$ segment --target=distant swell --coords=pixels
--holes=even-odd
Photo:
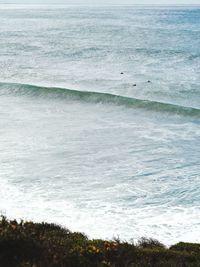
[[[89,91],[82,91],[66,89],[62,88],[50,87],[42,87],[33,85],[12,83],[0,83],[0,95],[21,95],[35,97],[65,98],[85,102],[109,104],[113,104],[127,107],[131,108],[135,108],[149,110],[162,113],[162,112],[175,114],[179,115],[196,117],[200,118],[200,109],[165,103],[155,101],[138,99],[134,98],[117,95],[106,93],[95,92]]]

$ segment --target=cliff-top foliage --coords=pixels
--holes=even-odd
[[[89,240],[84,234],[80,233],[72,232],[59,226],[53,224],[26,222],[22,221],[18,222],[15,220],[9,220],[2,216],[0,223],[0,267],[89,267],[196,267],[200,266],[200,244],[180,243],[168,248],[159,242],[153,239],[148,239],[142,238],[137,244],[133,244],[116,240],[111,241],[101,240]]]

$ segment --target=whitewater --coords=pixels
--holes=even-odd
[[[167,244],[183,241],[200,242],[198,235],[200,228],[200,94],[200,7],[196,6],[171,7],[149,6],[78,6],[0,5],[0,175],[0,212],[10,218],[52,222],[65,226],[74,231],[82,231],[92,238],[109,238],[118,237],[124,240],[137,239],[144,236],[156,238]]]

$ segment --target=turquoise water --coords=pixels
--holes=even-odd
[[[0,74],[0,178],[1,212],[10,217],[56,222],[77,231],[83,231],[91,237],[104,238],[120,237],[124,239],[138,238],[143,236],[156,238],[168,244],[182,240],[200,242],[198,235],[200,228],[199,217],[200,159],[200,7],[130,7],[28,6],[0,5]]]

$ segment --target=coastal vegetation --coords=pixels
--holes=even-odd
[[[54,224],[26,222],[22,221],[10,220],[1,216],[0,225],[0,266],[3,267],[88,267],[196,267],[200,266],[200,244],[179,243],[168,248],[156,240],[143,238],[135,244],[121,241],[116,239],[111,241],[103,240],[90,240],[84,234],[70,231]]]

